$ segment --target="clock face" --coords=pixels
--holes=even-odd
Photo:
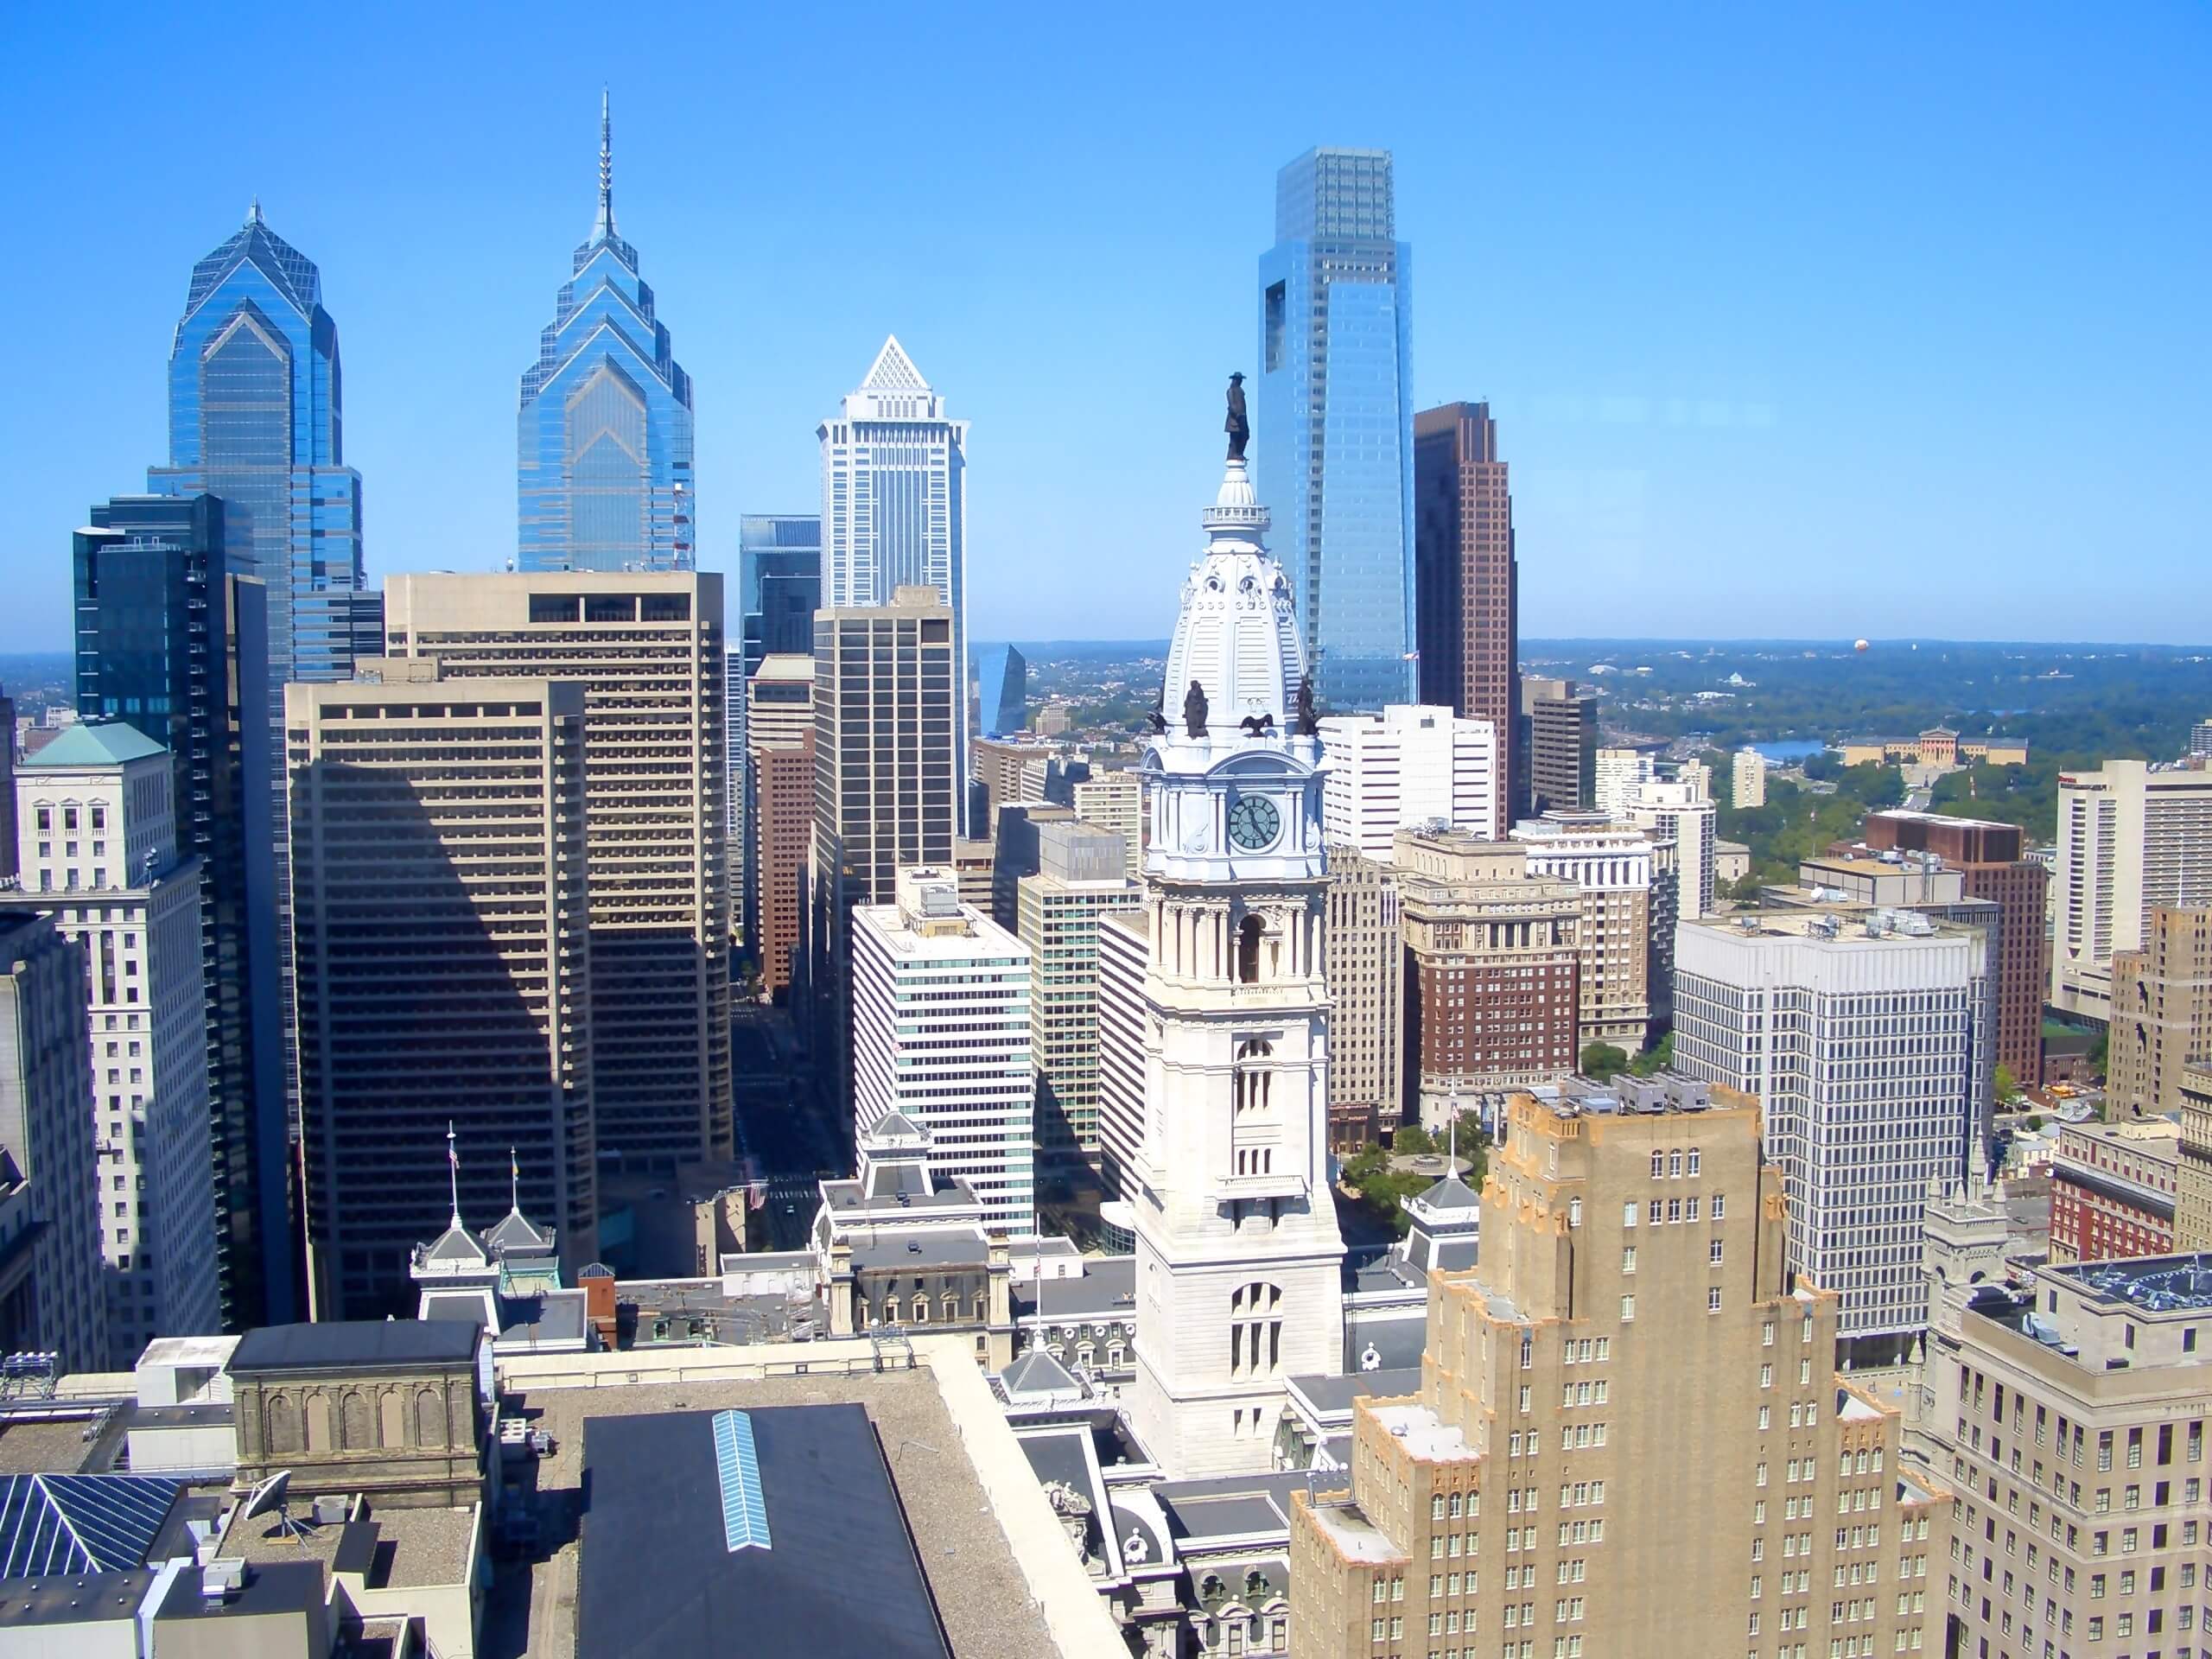
[[[1257,796],[1240,798],[1230,809],[1228,822],[1230,836],[1236,845],[1248,850],[1258,850],[1273,843],[1281,831],[1281,816],[1274,802]]]

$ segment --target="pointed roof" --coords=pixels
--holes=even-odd
[[[1445,1176],[1417,1196],[1415,1202],[1432,1209],[1445,1210],[1479,1209],[1480,1197],[1454,1173]]]
[[[602,87],[601,131],[599,167],[599,192],[598,208],[591,239],[594,243],[613,239],[616,234],[612,200],[611,106],[608,88]]]
[[[194,265],[184,314],[189,317],[240,264],[252,263],[303,317],[310,315],[320,306],[320,276],[316,265],[270,230],[263,218],[257,196],[242,228]]]
[[[22,769],[110,766],[168,753],[164,746],[124,721],[75,722],[18,766]]]
[[[179,1480],[150,1476],[106,1474],[32,1474],[0,1477],[0,1580],[131,1570],[143,1567],[183,1486]]]
[[[861,385],[861,391],[929,391],[929,385],[893,334],[888,337]]]
[[[485,1241],[492,1249],[502,1255],[549,1253],[555,1249],[555,1236],[552,1229],[541,1229],[525,1217],[518,1207],[513,1209],[486,1234]]]
[[[1079,1386],[1071,1374],[1047,1350],[1039,1347],[1031,1349],[1011,1362],[1001,1374],[1001,1382],[1009,1395],[1047,1394],[1077,1390]]]
[[[435,1241],[420,1249],[418,1259],[422,1263],[461,1264],[481,1266],[487,1268],[491,1266],[491,1255],[484,1242],[456,1218]]]

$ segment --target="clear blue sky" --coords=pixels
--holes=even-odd
[[[599,88],[614,96],[617,213],[695,383],[703,563],[730,563],[740,511],[817,510],[816,429],[893,331],[971,429],[969,594],[976,638],[1163,636],[1217,474],[1222,379],[1253,365],[1255,260],[1271,237],[1274,169],[1315,142],[1393,148],[1401,235],[1413,243],[1416,397],[1491,397],[1514,474],[1525,632],[2212,640],[2208,519],[2212,10],[2148,1],[2114,7],[990,6],[42,7],[18,14],[0,70],[14,255],[1,275],[12,388],[0,404],[0,651],[67,647],[69,530],[165,455],[162,367],[192,262],[232,232],[257,193],[274,228],[319,263],[344,346],[348,460],[365,475],[369,571],[496,566],[513,548],[516,385],[592,215]]]

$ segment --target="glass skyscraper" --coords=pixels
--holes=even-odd
[[[1011,644],[988,646],[979,654],[978,681],[980,694],[977,731],[984,737],[996,737],[1027,730],[1027,664],[1025,657]]]
[[[1415,684],[1409,245],[1395,238],[1392,160],[1389,151],[1319,147],[1294,160],[1277,175],[1275,245],[1260,259],[1261,361],[1255,429],[1257,493],[1274,515],[1275,551],[1291,576],[1320,704],[1332,712],[1365,711],[1413,700]]]
[[[653,290],[640,279],[637,251],[617,234],[612,203],[611,119],[603,98],[597,214],[589,238],[574,252],[571,279],[559,291],[555,318],[542,333],[539,360],[521,377],[518,427],[518,568],[524,571],[681,571],[695,568],[692,383],[672,357],[668,330],[656,319]]]
[[[756,786],[747,748],[751,679],[768,654],[811,655],[815,613],[822,604],[822,522],[818,515],[744,514],[740,519],[738,625],[729,631],[728,702],[729,718],[730,835],[741,869],[740,909],[748,950],[759,950],[759,846],[753,826]]]

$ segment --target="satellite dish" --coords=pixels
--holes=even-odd
[[[269,1476],[257,1484],[245,1501],[240,1518],[245,1521],[266,1513],[283,1513],[286,1502],[291,1470],[281,1470]]]

